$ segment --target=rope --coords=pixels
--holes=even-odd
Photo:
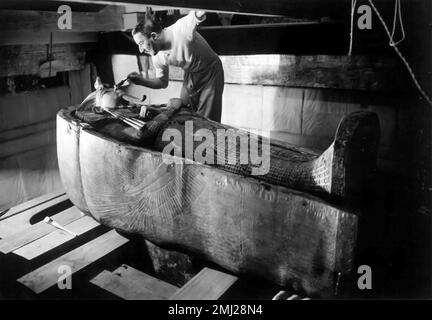
[[[352,55],[353,41],[354,21],[354,13],[357,0],[351,0],[351,14],[350,39],[349,49],[348,56],[350,56]]]
[[[393,25],[390,42],[389,43],[390,46],[394,46],[400,44],[405,38],[405,32],[403,23],[402,18],[401,8],[401,4],[400,0],[396,0],[395,5],[394,17],[393,21]],[[399,41],[395,43],[393,40],[395,32],[396,26],[396,22],[398,16],[399,18],[400,25],[401,27],[402,37]]]
[[[372,0],[368,0],[383,26],[390,40],[390,44],[398,55],[404,64],[408,71],[415,85],[420,93],[430,106],[432,106],[432,101],[423,89],[419,83],[411,67],[408,62],[404,56],[397,47],[397,44],[400,43],[403,39],[398,42],[398,43],[394,43],[392,35],[389,30],[383,18],[374,4]],[[401,19],[400,7],[400,3],[399,5],[399,11],[400,17]],[[405,36],[404,30],[403,32],[404,36]]]

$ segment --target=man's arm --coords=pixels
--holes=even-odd
[[[147,79],[137,74],[132,74],[128,76],[128,78],[133,84],[144,86],[153,89],[162,89],[167,88],[169,82],[161,78]]]
[[[128,78],[132,83],[143,86],[153,89],[162,89],[167,88],[169,79],[169,70],[167,58],[163,52],[159,52],[157,55],[152,57],[152,61],[155,72],[154,78],[149,79],[142,77],[139,73],[134,72],[128,75]]]
[[[201,10],[198,11],[192,10],[185,16],[179,19],[175,24],[176,25],[178,30],[189,39],[193,38],[194,31],[196,30],[196,27],[206,19],[206,15],[205,11],[201,11]]]

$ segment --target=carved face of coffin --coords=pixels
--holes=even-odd
[[[94,86],[96,90],[95,101],[95,105],[99,107],[101,107],[105,109],[112,109],[116,107],[118,103],[119,98],[120,98],[118,94],[116,93],[114,89],[110,88],[105,88],[100,78],[98,77],[97,76]]]

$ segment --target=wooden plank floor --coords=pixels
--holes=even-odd
[[[160,280],[128,266],[124,265],[113,272],[110,272],[105,270],[90,281],[94,284],[124,299],[133,300],[217,300],[236,282],[238,278],[220,271],[215,270],[208,268],[204,268],[193,278],[181,288],[172,285],[164,281]]]
[[[46,235],[56,230],[57,228],[43,221],[41,221],[19,232],[13,234],[0,240],[0,252],[8,253],[21,247]],[[68,224],[78,219],[83,217],[83,215],[76,207],[72,207],[61,212],[53,216],[52,219],[61,225]]]
[[[29,260],[33,259],[47,252],[52,249],[57,247],[73,239],[74,236],[60,229],[56,229],[56,230],[39,239],[28,244],[12,252],[18,255],[23,257]],[[100,225],[99,223],[90,217],[85,216],[66,225],[64,227],[73,232],[79,236],[91,230]]]
[[[11,235],[27,228],[31,225],[31,218],[47,209],[52,208],[52,207],[68,201],[68,197],[63,193],[51,193],[51,194],[44,196],[39,197],[23,204],[17,206],[8,210],[6,210],[0,218],[0,237],[3,238]]]
[[[79,286],[81,290],[74,291],[75,298],[80,298],[82,293],[92,292],[103,299],[150,300],[215,300],[220,298],[230,290],[238,281],[238,277],[219,271],[205,267],[188,282],[180,288],[137,269],[133,258],[144,253],[131,246],[124,246],[131,241],[115,231],[101,225],[91,217],[85,216],[74,206],[64,209],[68,196],[59,193],[40,197],[4,212],[0,224],[5,235],[0,241],[0,300],[5,289],[4,283],[14,286],[13,290],[24,290],[23,296],[29,299],[49,297],[48,291],[55,296],[65,294],[59,289],[54,288],[59,280],[59,267],[68,266],[73,276],[83,269],[89,274],[81,279]],[[42,221],[31,223],[36,215],[44,214],[47,209],[52,210],[51,218],[62,226],[76,234],[75,236]],[[14,274],[12,281],[5,281],[9,276],[1,267],[6,265],[10,268],[4,268]],[[140,264],[142,270],[153,269]],[[115,257],[107,260],[107,256]]]
[[[204,268],[193,278],[172,296],[171,295],[170,300],[217,300],[239,279],[236,277],[226,273],[208,268]]]
[[[36,293],[42,292],[57,283],[59,276],[58,269],[62,266],[69,266],[73,273],[78,271],[129,241],[114,230],[112,230],[74,250],[67,253],[45,265],[16,280],[26,286]]]
[[[56,192],[47,194],[37,197],[22,204],[20,204],[12,208],[6,210],[0,214],[0,221],[26,211],[27,211],[27,214],[31,208],[32,209],[36,207],[40,207],[45,204],[45,203],[53,200],[61,196],[65,196],[67,200],[67,197],[64,191],[59,191],[61,192]]]
[[[163,300],[167,299],[175,293],[179,288],[126,265],[121,266],[113,272],[104,271],[91,280],[92,283],[126,300]]]

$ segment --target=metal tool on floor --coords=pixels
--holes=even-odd
[[[77,237],[77,234],[73,232],[62,226],[51,218],[47,216],[47,217],[44,218],[44,222],[50,224],[55,227],[64,231],[70,234],[75,237]]]

